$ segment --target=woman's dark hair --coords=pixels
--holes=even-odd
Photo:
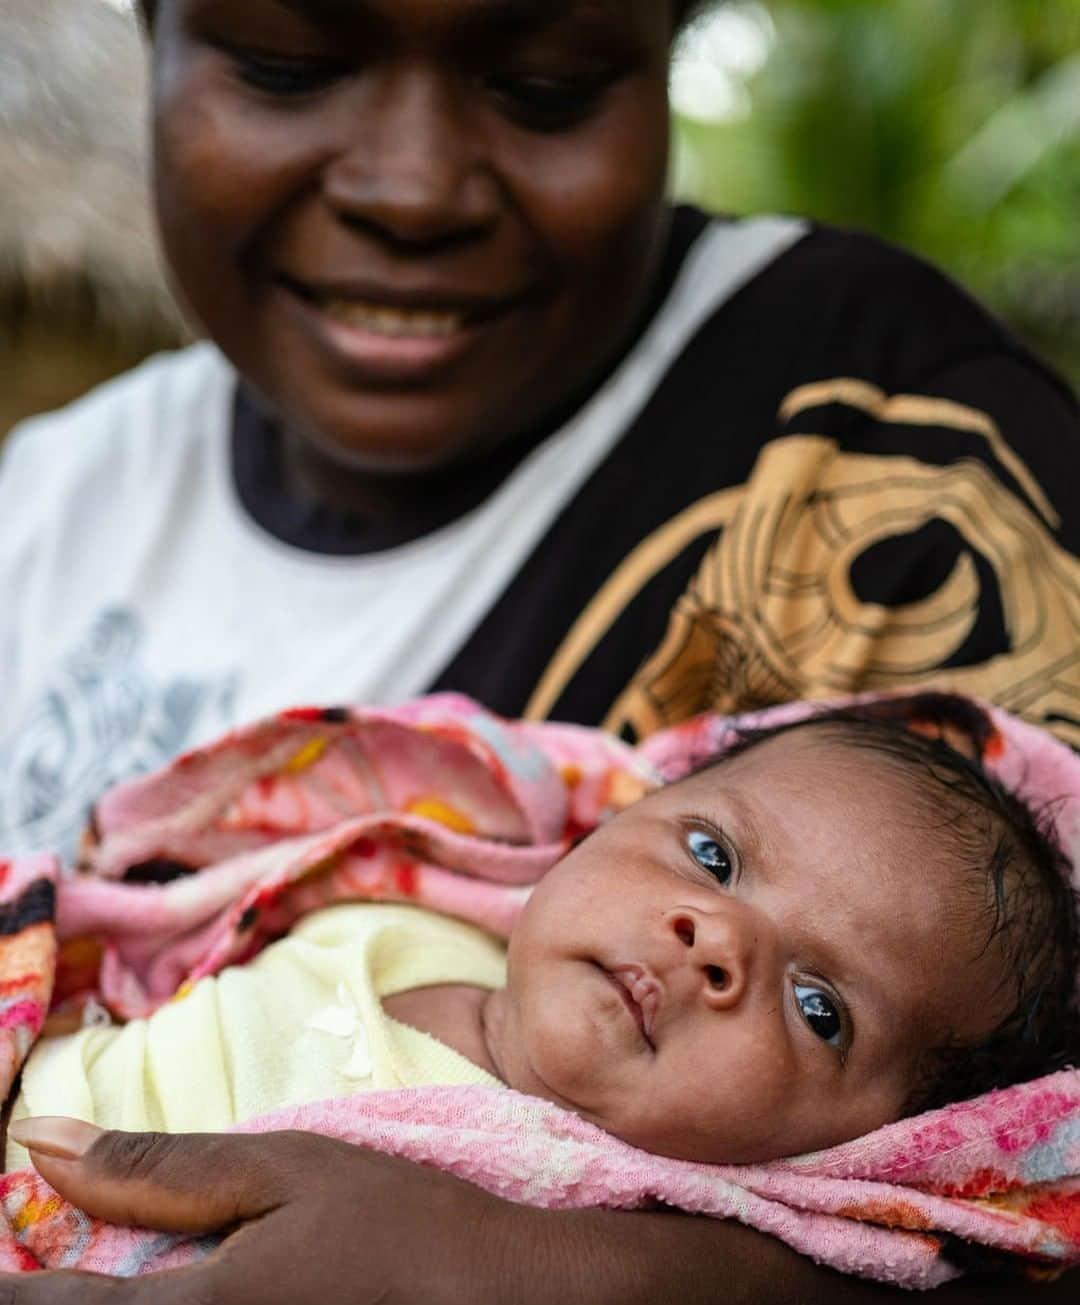
[[[721,0],[672,0],[674,13],[674,23],[676,31],[684,27],[696,16],[714,4],[723,2]],[[152,22],[157,5],[157,0],[137,0],[137,7],[146,24]]]
[[[673,0],[675,30],[679,31],[705,10],[723,1],[721,0]]]
[[[915,1114],[1080,1063],[1080,1014],[1076,988],[1080,963],[1080,904],[1071,882],[1070,867],[1053,830],[1050,811],[1033,812],[985,769],[984,758],[1000,743],[991,718],[975,703],[958,695],[927,693],[837,709],[824,709],[803,720],[763,729],[742,731],[733,746],[700,768],[720,766],[768,740],[798,729],[827,729],[837,740],[887,759],[940,819],[933,826],[944,841],[945,850],[971,878],[974,899],[986,915],[985,948],[997,947],[1006,964],[1002,991],[1010,993],[1008,1014],[975,1046],[948,1039],[924,1055],[904,1114]]]

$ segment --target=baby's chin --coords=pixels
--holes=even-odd
[[[808,1149],[787,1141],[778,1141],[772,1144],[749,1145],[736,1140],[718,1146],[712,1138],[707,1146],[698,1140],[684,1140],[666,1139],[658,1141],[630,1130],[619,1130],[608,1127],[606,1131],[633,1146],[652,1155],[687,1162],[701,1164],[735,1166],[763,1164],[792,1157],[803,1153]]]
[[[718,1138],[715,1133],[708,1134],[692,1131],[683,1133],[667,1128],[656,1130],[638,1123],[628,1123],[579,1110],[575,1111],[613,1136],[649,1154],[692,1163],[719,1165],[758,1165],[824,1151],[858,1139],[895,1119],[891,1117],[861,1128],[822,1130],[816,1133],[770,1132],[769,1137],[749,1138],[739,1135]]]
[[[744,1134],[720,1139],[716,1135],[690,1131],[682,1134],[667,1127],[660,1130],[638,1120],[628,1121],[602,1109],[590,1109],[555,1091],[530,1072],[515,1074],[518,1064],[512,1060],[503,1081],[510,1087],[525,1094],[545,1100],[576,1115],[629,1145],[655,1156],[694,1163],[717,1165],[757,1165],[829,1149],[874,1131],[878,1123],[862,1129],[822,1131],[814,1135],[771,1132],[767,1138],[747,1139]]]

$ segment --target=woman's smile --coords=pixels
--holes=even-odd
[[[429,293],[403,295],[377,288],[332,285],[312,287],[284,278],[278,284],[285,297],[284,303],[299,332],[332,364],[356,379],[374,385],[421,384],[438,380],[516,305],[511,300],[470,301],[463,296]]]
[[[635,331],[655,284],[668,228],[662,188],[668,160],[667,70],[672,16],[661,6],[534,5],[508,25],[503,8],[455,0],[351,0],[331,6],[277,5],[264,0],[185,1],[162,9],[157,20],[156,187],[165,247],[191,312],[310,454],[324,459],[324,477],[341,491],[340,465],[376,474],[435,469],[521,437],[555,416],[614,362]]]

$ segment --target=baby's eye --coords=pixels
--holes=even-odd
[[[723,845],[709,834],[699,830],[692,830],[687,835],[687,845],[695,861],[722,884],[727,885],[733,876],[733,867],[731,857]]]
[[[814,1034],[832,1046],[839,1047],[842,1039],[843,1027],[841,1017],[832,999],[819,989],[805,985],[795,984],[794,989],[796,1000],[805,1021]]]

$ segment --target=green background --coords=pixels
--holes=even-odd
[[[717,211],[791,211],[876,232],[935,260],[972,289],[1039,351],[1080,384],[1080,0],[771,0],[762,4],[728,3],[699,21],[716,23],[711,36],[699,28],[697,43],[723,58],[723,25],[733,17],[769,33],[768,55],[758,69],[728,71],[740,106],[721,121],[706,121],[680,96],[675,190]]]

